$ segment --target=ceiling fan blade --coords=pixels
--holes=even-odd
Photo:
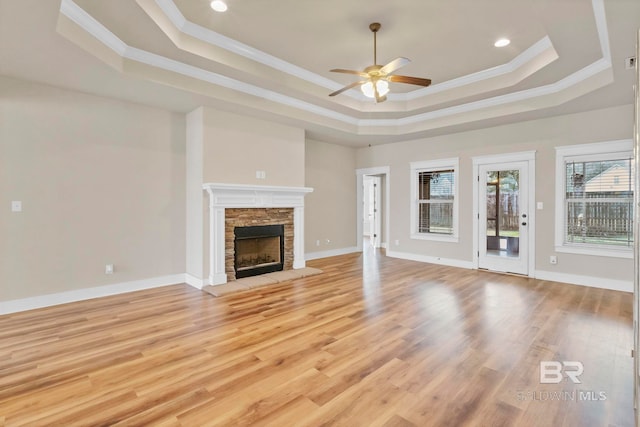
[[[411,62],[408,58],[402,57],[398,57],[384,66],[380,69],[380,73],[384,75],[389,74],[398,69],[404,66],[405,66]]]
[[[364,72],[360,71],[343,69],[332,69],[331,72],[343,73],[350,74],[358,75],[362,77],[368,77],[368,74]]]
[[[396,75],[390,75],[386,77],[388,81],[398,83],[404,83],[422,86],[428,86],[431,84],[431,80],[429,79],[415,77]]]
[[[344,87],[328,95],[331,96],[335,96],[348,90],[366,83],[366,81],[358,81]]]

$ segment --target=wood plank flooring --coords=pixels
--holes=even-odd
[[[278,426],[632,426],[634,422],[632,379],[632,294],[393,259],[375,253],[346,255],[307,263],[325,271],[320,275],[217,298],[183,284],[8,315],[0,316],[0,424],[10,426],[143,426],[267,425]],[[565,378],[560,384],[540,384],[539,362],[544,360],[581,362],[585,368],[578,385]]]

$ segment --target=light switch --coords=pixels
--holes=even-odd
[[[12,201],[11,204],[11,208],[12,212],[21,212],[22,210],[22,202],[20,201]]]
[[[537,210],[543,210],[543,202],[537,202]]]

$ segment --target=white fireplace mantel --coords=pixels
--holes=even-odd
[[[313,191],[313,188],[303,187],[263,186],[235,184],[207,183],[202,186],[208,192],[210,199],[210,206],[226,208],[250,208],[279,207],[304,207],[304,196],[308,193]]]
[[[213,183],[205,183],[202,188],[207,191],[209,196],[210,241],[209,260],[209,284],[214,285],[227,283],[227,277],[225,271],[225,208],[294,208],[294,252],[293,269],[305,268],[304,249],[304,196],[314,190],[308,187],[263,186],[235,184]]]

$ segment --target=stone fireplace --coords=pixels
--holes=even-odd
[[[209,260],[210,268],[209,283],[213,285],[225,283],[230,280],[273,271],[277,268],[287,270],[305,267],[304,252],[304,196],[313,189],[304,187],[286,187],[221,184],[204,184],[203,188],[209,193]],[[282,228],[282,236],[275,239],[269,234],[276,234],[276,228]],[[238,249],[246,254],[241,256],[241,266],[238,266]],[[254,262],[253,266],[243,265]]]
[[[225,272],[228,280],[254,275],[268,272],[273,271],[289,270],[293,268],[294,227],[294,208],[233,208],[226,210],[225,221]],[[260,271],[249,271],[243,270],[239,275],[236,263],[238,256],[238,235],[240,235],[240,246],[253,252],[259,249],[266,249],[270,239],[272,245],[275,240],[271,238],[276,232],[275,227],[282,227],[282,238],[277,240],[278,251],[282,245],[282,253],[281,258],[282,268],[275,270],[271,268],[265,268]]]

